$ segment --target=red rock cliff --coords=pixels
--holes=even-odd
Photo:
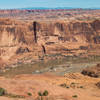
[[[36,53],[40,52],[49,53],[66,53],[66,55],[69,51],[74,50],[74,52],[80,51],[78,52],[81,53],[81,50],[85,50],[85,51],[89,48],[91,44],[96,45],[100,43],[100,21],[98,20],[86,22],[87,21],[74,21],[70,22],[66,21],[58,21],[50,22],[52,21],[39,22],[35,21],[31,22],[26,22],[14,20],[6,19],[0,19],[0,54],[1,58],[5,59],[9,59],[13,56],[17,54],[29,52]]]

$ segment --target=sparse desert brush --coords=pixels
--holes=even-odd
[[[67,86],[66,86],[67,89],[71,87]]]
[[[76,86],[76,85],[73,81],[70,85],[70,87],[75,88]]]
[[[62,83],[64,84],[60,84],[61,87],[66,87],[66,83]]]
[[[78,87],[81,88],[85,88],[82,86]]]
[[[66,84],[65,82],[64,84],[60,84],[60,86],[68,89],[69,88],[71,88],[67,85]]]
[[[44,95],[45,97],[49,95],[47,94],[49,94],[47,90],[43,91],[45,92],[38,92],[38,94],[41,98],[38,100],[43,100]]]
[[[71,96],[74,98],[75,98],[79,97],[76,95]]]
[[[48,96],[48,94],[49,94],[47,90],[43,91],[45,92],[38,92],[38,95],[41,96]]]
[[[41,92],[38,92],[39,97],[40,96],[44,96],[43,95]]]
[[[10,98],[25,98],[25,96],[18,95],[10,93],[6,93],[8,94],[4,95]]]
[[[48,94],[49,94],[47,90],[46,89],[43,93],[43,96],[48,96]]]
[[[72,83],[72,85],[76,83],[72,82],[71,85]]]
[[[0,96],[2,96],[6,94],[6,90],[4,88],[0,88]]]
[[[27,94],[28,96],[32,96],[32,95],[29,91]]]

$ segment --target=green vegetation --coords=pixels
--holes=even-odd
[[[62,84],[59,85],[62,87],[66,87],[66,83]]]
[[[74,85],[76,83],[73,82],[70,84]]]
[[[79,85],[79,84],[73,82],[69,85],[65,84],[67,83],[60,84],[61,87],[69,89],[67,88],[73,88],[73,89],[77,88],[81,88],[81,89],[85,87]]]
[[[0,88],[0,96],[2,96],[6,94],[6,92],[4,88]]]
[[[71,87],[67,86],[66,86],[67,89]]]
[[[27,94],[28,96],[32,96],[32,95],[29,91]]]
[[[7,92],[4,88],[0,88],[0,96],[4,96],[12,98],[26,98],[24,96],[12,94],[13,93],[7,93]]]
[[[82,86],[78,87],[81,88],[85,88]]]
[[[40,96],[44,96],[43,95],[41,92],[38,92],[39,97]]]
[[[46,89],[43,93],[43,96],[48,96],[48,94],[49,94],[47,90]]]
[[[75,98],[79,97],[76,95],[71,96],[74,98]]]
[[[8,68],[5,72],[1,71],[0,74],[1,76],[12,77],[16,75],[23,74],[31,74],[37,70],[39,70],[39,71],[44,69],[47,68],[48,68],[48,69],[52,67],[54,68],[58,66],[58,65],[62,65],[61,66],[65,64],[66,65],[71,63],[72,64],[79,64],[77,65],[81,66],[80,64],[84,63],[88,63],[90,66],[93,62],[97,62],[100,61],[100,56],[96,56],[95,54],[95,56],[81,57],[81,55],[79,56],[66,56],[68,55],[64,56],[66,55],[57,54],[53,55],[54,54],[50,55],[46,55],[47,59],[51,58],[49,59],[51,60],[45,61],[44,60],[36,62],[34,60],[34,64],[17,64],[17,66],[13,68],[9,68],[9,71]],[[76,71],[76,68],[74,71],[72,68],[71,72]],[[80,68],[80,67],[78,68],[79,70],[82,69],[82,67]]]
[[[43,100],[44,95],[45,97],[49,95],[47,94],[49,94],[47,90],[43,91],[45,92],[38,92],[38,95],[41,97],[40,100]]]
[[[71,88],[67,85],[66,84],[66,83],[62,84],[59,86],[69,89],[67,88]]]
[[[75,88],[76,86],[76,85],[73,81],[70,85],[71,88]]]

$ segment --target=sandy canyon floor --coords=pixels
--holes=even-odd
[[[100,90],[95,84],[98,82],[100,82],[100,78],[93,78],[86,76],[83,75],[79,73],[73,73],[67,74],[64,76],[57,76],[51,73],[43,73],[45,74],[37,75],[18,75],[12,78],[8,78],[0,77],[0,87],[4,88],[8,91],[7,92],[17,95],[24,96],[24,98],[15,97],[15,98],[11,96],[5,97],[7,96],[0,97],[0,100],[40,100],[35,98],[39,97],[38,96],[38,92],[41,91],[47,90],[49,93],[49,95],[43,99],[46,100],[100,100]],[[32,95],[33,96],[28,96],[28,93],[31,93]]]

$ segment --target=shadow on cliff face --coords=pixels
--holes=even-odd
[[[17,49],[16,54],[18,54],[30,52],[30,51],[27,47],[25,48],[21,47]]]
[[[34,34],[34,40],[36,44],[37,42],[37,22],[35,22],[37,21],[33,22],[33,26]]]

